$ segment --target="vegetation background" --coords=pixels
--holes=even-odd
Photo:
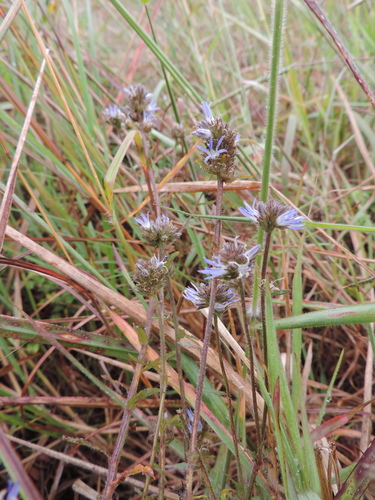
[[[0,428],[1,485],[4,491],[8,477],[21,483],[22,498],[68,499],[87,498],[103,489],[107,465],[121,421],[124,398],[131,383],[146,319],[147,302],[136,293],[131,277],[137,260],[153,254],[140,240],[140,229],[132,216],[150,210],[142,159],[133,138],[105,123],[102,112],[110,103],[124,103],[123,88],[140,82],[152,93],[159,107],[158,124],[150,134],[150,152],[156,183],[163,182],[162,205],[189,213],[209,214],[216,196],[199,165],[191,131],[201,116],[200,101],[211,101],[214,114],[222,116],[241,136],[237,176],[248,183],[248,190],[230,189],[224,195],[224,215],[238,216],[238,207],[258,195],[266,131],[272,7],[263,0],[149,1],[122,2],[134,22],[121,11],[116,0],[13,1],[0,2],[1,16],[9,15],[1,25],[0,190],[10,193],[9,213],[3,202],[0,225],[2,235],[8,222],[1,259],[0,304]],[[289,0],[285,22],[273,166],[270,179],[271,193],[299,208],[311,221],[331,223],[327,229],[308,224],[304,236],[280,233],[273,248],[269,277],[294,293],[274,296],[274,310],[280,353],[290,353],[293,338],[300,338],[301,378],[296,376],[303,399],[306,422],[294,404],[294,420],[303,437],[305,458],[293,468],[287,455],[291,498],[332,498],[332,492],[318,494],[322,469],[330,489],[331,475],[343,468],[342,481],[374,440],[374,410],[371,404],[347,416],[348,411],[373,398],[373,362],[374,282],[375,112],[325,28],[302,0]],[[131,427],[118,470],[130,475],[117,489],[113,498],[139,499],[145,480],[146,469],[152,450],[152,427],[159,407],[158,336],[154,330],[149,342],[156,356],[142,373],[139,390],[146,390],[132,406]],[[375,11],[372,1],[326,0],[320,4],[346,45],[368,85],[374,89]],[[197,283],[204,261],[212,253],[212,222],[171,211],[167,213],[183,231],[177,245],[172,289],[177,302],[190,281]],[[208,424],[204,460],[218,498],[239,498],[234,460],[224,432]],[[244,373],[241,358],[226,347],[237,426],[244,441],[251,438],[254,423],[243,393],[234,390]],[[185,472],[175,464],[182,463],[183,428],[177,417],[170,424],[171,440],[167,448],[168,486],[165,498],[178,498]],[[205,420],[213,415],[220,421],[226,405],[214,342],[207,373],[211,388]],[[186,301],[180,303],[179,324],[198,339],[202,339],[205,318]],[[186,383],[195,383],[199,367],[197,344],[189,337],[182,344]],[[224,236],[255,244],[257,238],[251,226],[227,220],[223,227]],[[238,346],[245,346],[236,309],[231,309],[223,320]],[[180,400],[176,385],[169,385],[166,403],[169,418],[178,415]],[[342,425],[316,434],[315,449],[304,440],[323,422],[331,422],[336,415]],[[298,468],[316,461],[320,481],[307,486],[308,469],[297,482]],[[31,120],[25,120],[44,56],[47,60]],[[176,368],[173,343],[168,337],[169,367]],[[322,315],[304,324],[299,314],[319,311]],[[329,319],[332,308],[349,307],[337,320]],[[176,121],[182,125],[184,140],[176,136]],[[208,494],[203,482],[196,494]],[[19,167],[13,182],[9,172]],[[293,325],[290,316],[300,318]],[[367,476],[367,487],[374,476]]]

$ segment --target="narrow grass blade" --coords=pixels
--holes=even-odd
[[[27,112],[13,161],[10,172],[0,209],[0,252],[1,254],[4,241],[6,226],[7,225],[13,199],[13,195],[15,188],[18,167],[28,131],[39,91],[46,63],[46,59],[43,59],[35,86]]]
[[[132,129],[126,136],[124,140],[118,149],[115,156],[112,161],[106,174],[104,179],[104,183],[106,194],[111,205],[113,198],[113,192],[115,181],[123,159],[135,136],[138,132]]]
[[[312,312],[293,317],[280,319],[275,321],[275,325],[276,329],[305,328],[340,325],[347,324],[356,324],[371,323],[375,322],[375,307],[373,303],[368,303],[364,304],[354,305],[349,306],[339,307],[332,309],[317,311]]]

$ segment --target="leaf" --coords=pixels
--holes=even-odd
[[[156,394],[160,392],[160,390],[156,388],[149,388],[140,391],[128,401],[127,406],[128,410],[134,410],[139,402],[145,399],[154,394]]]
[[[275,321],[275,326],[277,330],[284,329],[305,328],[351,324],[359,324],[375,322],[375,308],[374,303],[368,303],[364,304],[340,307],[312,312],[292,317],[280,319]]]
[[[136,130],[131,130],[127,135],[122,143],[119,148],[104,178],[104,184],[107,196],[110,203],[112,202],[113,196],[113,190],[116,178],[122,162],[125,155],[137,132],[139,134]]]
[[[338,429],[342,427],[346,424],[360,411],[366,406],[374,401],[374,398],[362,404],[357,406],[351,410],[344,414],[332,418],[320,425],[311,432],[311,438],[313,442],[317,441],[331,434]]]

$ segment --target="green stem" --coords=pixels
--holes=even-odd
[[[269,87],[268,110],[266,128],[266,134],[264,156],[263,163],[262,184],[260,197],[261,201],[266,202],[268,198],[268,193],[273,155],[273,150],[277,116],[278,91],[279,81],[279,73],[282,57],[284,18],[286,10],[287,0],[274,0],[273,12],[272,39],[270,69]]]
[[[216,497],[212,487],[210,479],[205,466],[204,463],[201,451],[199,449],[198,451],[198,460],[199,468],[203,477],[203,479],[207,488],[209,492],[210,500],[216,500]]]

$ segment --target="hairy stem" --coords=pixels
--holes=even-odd
[[[250,330],[247,316],[246,312],[245,293],[244,282],[242,278],[241,285],[239,289],[239,293],[241,301],[241,308],[242,312],[245,336],[249,351],[250,377],[251,386],[252,390],[253,406],[254,417],[256,432],[256,448],[258,449],[260,442],[260,423],[258,407],[257,403],[256,382],[255,367],[254,358],[255,360],[253,346],[250,334]]]
[[[259,414],[257,402],[256,383],[255,366],[254,359],[255,361],[253,345],[250,334],[250,328],[246,312],[245,291],[244,279],[241,279],[241,284],[239,288],[239,293],[241,301],[241,306],[245,336],[249,352],[250,376],[250,380],[252,392],[253,406],[253,414],[255,423],[256,437],[255,445],[257,450],[258,458],[257,462],[254,464],[250,478],[250,484],[247,497],[250,500],[252,497],[256,479],[259,468],[258,463],[261,459],[261,452],[262,448],[261,443],[261,430]]]
[[[262,178],[261,194],[260,197],[261,201],[266,202],[268,198],[268,192],[273,155],[273,148],[277,117],[277,110],[279,83],[279,73],[282,57],[284,20],[285,16],[287,0],[274,0],[273,14],[272,33],[271,58],[270,65],[269,90],[265,145],[264,152]]]
[[[265,381],[266,389],[269,390],[269,380],[267,371],[268,361],[267,331],[266,312],[266,289],[267,267],[270,248],[271,240],[271,233],[267,231],[265,238],[263,257],[261,273],[261,309],[262,331],[263,356],[263,360],[265,367]],[[263,415],[262,421],[261,438],[261,442],[265,441],[264,440],[267,417],[267,405],[265,405]]]

